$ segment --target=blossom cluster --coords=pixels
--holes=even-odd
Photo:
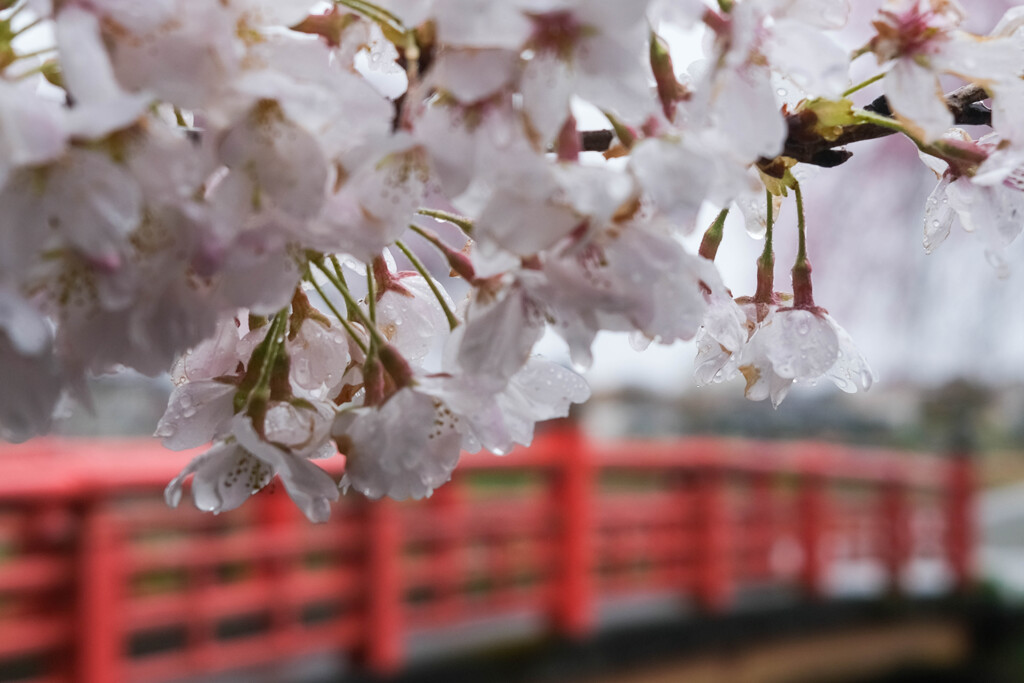
[[[640,345],[696,339],[698,383],[744,378],[747,398],[779,403],[795,384],[829,380],[845,391],[867,390],[875,377],[848,335],[813,299],[800,187],[792,172],[798,145],[830,145],[866,129],[900,132],[914,142],[942,177],[925,215],[926,247],[935,248],[956,221],[983,238],[993,260],[1019,233],[1024,170],[1023,11],[1013,11],[984,39],[959,30],[964,14],[952,0],[893,0],[876,17],[874,38],[852,54],[834,39],[850,11],[846,0],[485,0],[219,0],[0,0],[0,374],[11,388],[0,396],[0,436],[17,442],[48,431],[57,402],[68,393],[85,401],[84,378],[125,366],[150,375],[171,369],[176,386],[156,433],[173,450],[213,444],[167,487],[167,500],[176,506],[188,476],[195,505],[213,513],[235,508],[276,476],[310,520],[326,520],[340,487],[315,461],[341,452],[346,460],[341,486],[371,497],[422,498],[449,479],[462,451],[506,452],[531,440],[536,422],[562,416],[590,393],[577,373],[532,353],[545,329],[563,337],[577,366],[587,366],[599,330],[629,332]],[[729,209],[742,212],[752,235],[765,241],[756,291],[738,296],[725,287],[714,262]],[[775,291],[772,219],[784,201],[797,204],[800,246],[789,292]],[[945,73],[978,89],[968,108],[990,97],[992,133],[975,142],[954,126],[958,114],[938,89]],[[681,69],[662,35],[703,35],[704,58]],[[708,207],[721,211],[695,255],[681,241]],[[881,79],[885,110],[856,108],[849,95]],[[861,85],[849,83],[851,60],[874,54],[880,75]],[[608,131],[580,131],[576,120],[582,106],[603,113]],[[780,82],[801,99],[784,106]],[[23,47],[34,33],[43,48]]]

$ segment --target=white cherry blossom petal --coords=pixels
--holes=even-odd
[[[932,142],[942,137],[954,123],[953,116],[946,106],[944,96],[937,75],[930,69],[919,64],[911,58],[900,58],[886,75],[883,81],[886,96],[890,105],[896,116],[908,126],[910,130],[924,142]]]
[[[157,427],[154,436],[161,439],[164,446],[172,450],[184,450],[204,445],[225,434],[234,413],[233,400],[237,387],[229,384],[199,379],[176,387],[168,400],[168,406]]]
[[[813,380],[819,378],[833,366],[838,356],[839,342],[835,329],[822,314],[802,309],[782,309],[777,312],[770,323],[764,325],[758,332],[762,337],[767,357],[776,373],[781,377],[798,380]]]
[[[456,427],[456,417],[438,398],[404,387],[378,408],[365,408],[335,424],[335,434],[347,459],[341,486],[345,491],[350,487],[370,498],[390,497],[397,500],[426,498],[439,486],[447,482],[459,459],[461,436]]]
[[[305,459],[261,440],[247,417],[236,416],[232,431],[241,446],[256,458],[265,464],[280,477],[288,494],[311,522],[326,522],[330,515],[330,502],[338,500],[339,492],[333,480],[324,470]]]

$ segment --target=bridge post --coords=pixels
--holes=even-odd
[[[395,501],[385,498],[377,501],[367,501],[364,508],[365,522],[365,622],[361,661],[373,673],[386,676],[394,673],[401,667],[404,657],[402,610],[404,598],[401,574],[402,546],[401,511]]]
[[[712,464],[698,473],[696,481],[697,545],[696,551],[697,563],[696,591],[699,604],[705,609],[717,611],[727,606],[733,595],[733,544],[727,486],[728,478],[726,470],[718,464]]]
[[[441,534],[436,544],[435,561],[438,571],[436,582],[440,594],[438,597],[439,615],[442,620],[454,622],[460,614],[463,599],[461,588],[465,570],[463,562],[464,549],[468,544],[463,486],[461,474],[456,472],[450,481],[436,490],[428,501],[437,516]]]
[[[555,509],[560,518],[557,556],[558,565],[553,612],[554,626],[559,633],[574,638],[585,636],[592,630],[595,619],[592,569],[594,524],[593,505],[595,482],[594,472],[595,466],[588,448],[587,440],[578,426],[565,420],[550,436],[552,445],[561,456],[557,462],[552,489]]]
[[[803,555],[803,563],[800,575],[802,586],[808,597],[816,598],[820,597],[824,588],[826,551],[825,544],[827,528],[827,517],[826,482],[824,474],[816,468],[807,472],[801,477],[798,503],[800,543]]]
[[[747,538],[746,542],[750,547],[755,549],[752,573],[760,578],[770,577],[773,571],[771,553],[777,533],[776,524],[775,495],[775,474],[770,472],[759,472],[754,475],[750,485],[751,505],[751,514],[746,527]]]
[[[902,592],[901,573],[911,554],[911,531],[910,526],[909,491],[899,472],[895,470],[890,476],[890,480],[884,483],[881,496],[879,527],[882,531],[882,558],[888,578],[890,594],[897,595]]]
[[[290,568],[297,559],[290,555],[273,554],[266,558],[258,565],[260,573],[271,588],[276,598],[270,611],[270,624],[272,636],[269,645],[277,650],[285,660],[296,643],[300,641],[302,634],[289,593],[295,584]],[[286,493],[279,481],[273,488],[261,491],[250,503],[256,505],[256,523],[265,539],[276,539],[287,533],[298,521],[297,508]],[[204,580],[208,582],[213,578],[207,575]]]
[[[75,683],[118,683],[123,680],[121,661],[123,648],[121,622],[123,591],[121,568],[123,563],[122,550],[116,522],[106,507],[105,501],[99,497],[89,497],[81,508],[77,569],[76,604],[77,609]]]
[[[974,489],[975,485],[973,461],[966,451],[957,451],[949,465],[946,512],[946,523],[947,529],[946,550],[957,590],[965,591],[969,588],[973,577],[973,550],[975,539],[973,508]]]

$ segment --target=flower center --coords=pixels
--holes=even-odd
[[[534,25],[534,31],[528,43],[529,47],[538,52],[556,53],[561,59],[567,59],[584,33],[584,26],[580,24],[572,13],[567,11],[556,11],[547,13],[530,15]]]

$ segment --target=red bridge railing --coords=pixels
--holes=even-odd
[[[717,439],[596,443],[565,427],[506,457],[467,456],[452,481],[427,501],[400,504],[344,497],[327,525],[309,525],[280,489],[269,488],[237,511],[219,516],[166,508],[157,494],[187,458],[150,443],[45,441],[0,452],[0,682],[146,683],[293,659],[314,652],[338,652],[382,673],[402,667],[408,634],[511,613],[541,615],[556,633],[581,637],[596,628],[599,605],[617,596],[672,595],[711,610],[728,610],[739,592],[754,585],[800,588],[809,598],[826,596],[838,570],[871,565],[898,592],[922,562],[946,577],[945,591],[965,586],[970,577],[971,469],[967,460],[858,449],[818,443],[773,443]]]

